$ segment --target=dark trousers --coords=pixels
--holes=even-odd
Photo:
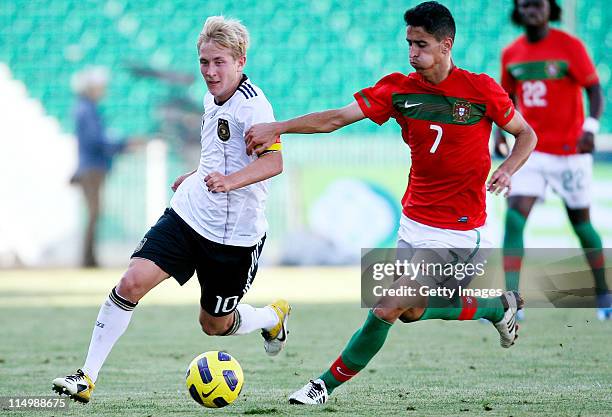
[[[106,173],[104,170],[95,169],[84,172],[80,174],[77,181],[82,189],[86,202],[88,213],[83,245],[82,260],[83,267],[97,267],[98,263],[95,255],[96,235],[96,228],[100,213],[101,201],[101,193]]]

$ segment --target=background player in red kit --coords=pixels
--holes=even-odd
[[[474,252],[491,245],[486,236],[485,184],[490,168],[488,144],[493,121],[517,138],[513,152],[492,175],[488,187],[490,191],[499,193],[510,187],[510,178],[527,159],[536,142],[536,136],[514,107],[506,92],[488,76],[474,74],[456,67],[450,57],[455,33],[454,19],[448,9],[433,0],[408,10],[405,15],[410,63],[417,71],[406,76],[400,73],[389,74],[374,86],[355,93],[355,101],[344,108],[310,114],[283,122],[254,125],[247,134],[247,151],[262,150],[281,133],[307,133],[330,132],[367,117],[380,125],[393,118],[401,125],[403,140],[410,146],[412,161],[407,190],[402,200],[403,214],[398,235],[398,248],[473,248]],[[522,300],[517,292],[507,292],[502,297],[491,298],[457,297],[448,308],[435,308],[450,302],[439,297],[415,297],[409,306],[394,307],[378,304],[370,311],[366,320],[328,371],[290,396],[290,402],[298,404],[323,404],[331,391],[363,369],[383,345],[390,327],[398,318],[406,322],[430,319],[457,320],[487,318],[497,327],[503,347],[511,347],[516,337],[515,313],[522,307]],[[429,277],[416,277],[417,283],[429,286]]]
[[[583,247],[594,276],[600,319],[612,319],[612,303],[606,283],[601,238],[590,223],[590,202],[594,138],[598,131],[603,105],[603,96],[595,68],[580,40],[560,30],[549,27],[549,21],[560,21],[561,10],[554,0],[514,0],[513,23],[525,27],[525,34],[510,44],[502,53],[502,85],[515,102],[527,121],[535,130],[539,139],[535,151],[521,170],[513,179],[513,186],[508,199],[504,241],[506,284],[508,290],[518,290],[520,269],[523,252],[523,232],[527,218],[537,199],[544,199],[547,184],[563,199],[571,224]],[[582,98],[582,88],[586,90],[589,102],[589,116],[585,120]],[[505,141],[502,132],[496,134],[496,151],[502,154]]]

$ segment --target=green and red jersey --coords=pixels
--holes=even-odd
[[[584,118],[584,111],[581,89],[598,83],[598,77],[593,64],[580,40],[562,31],[551,28],[546,37],[536,43],[529,43],[524,35],[520,37],[502,51],[502,85],[507,92],[517,97],[519,109],[527,121],[534,129],[538,137],[537,151],[559,155],[575,154],[577,142],[581,135]]]
[[[365,116],[380,125],[394,118],[401,127],[403,140],[410,148],[412,161],[407,188],[402,201],[403,212],[408,218],[423,224],[444,229],[467,230],[482,226],[486,220],[486,194],[485,185],[491,163],[488,145],[493,121],[500,126],[506,125],[514,116],[514,107],[507,93],[490,77],[485,74],[475,74],[455,67],[446,79],[436,85],[429,83],[418,73],[412,73],[407,76],[400,73],[388,74],[372,87],[363,89],[354,95]]]

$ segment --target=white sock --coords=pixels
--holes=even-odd
[[[250,333],[254,331],[263,329],[268,330],[278,324],[279,319],[277,314],[269,305],[262,308],[256,308],[247,304],[239,304],[236,309],[239,315],[240,322],[238,327],[233,334],[238,335],[242,335]]]
[[[101,307],[96,322],[92,335],[86,360],[82,370],[86,374],[95,382],[101,368],[114,345],[127,328],[135,307],[137,303],[133,303],[123,298],[117,293],[114,287],[109,296]]]

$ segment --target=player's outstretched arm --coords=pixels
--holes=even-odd
[[[535,147],[537,142],[537,137],[534,131],[517,110],[510,122],[503,127],[503,130],[515,136],[515,143],[508,157],[498,168],[492,175],[487,185],[487,189],[493,193],[498,194],[506,190],[505,197],[509,193],[511,185],[511,177],[526,161]]]
[[[283,169],[282,153],[278,152],[269,152],[259,158],[242,169],[236,172],[226,176],[218,172],[214,172],[209,174],[204,178],[209,191],[214,193],[221,192],[227,192],[268,179],[281,173]]]
[[[321,133],[327,133],[331,132],[365,118],[363,112],[356,101],[342,108],[312,113],[285,121],[259,124],[253,125],[248,131],[245,137],[247,146],[247,154],[251,154],[255,150],[258,154],[260,149],[263,151],[273,144],[278,136],[287,133],[300,133],[304,134]]]

